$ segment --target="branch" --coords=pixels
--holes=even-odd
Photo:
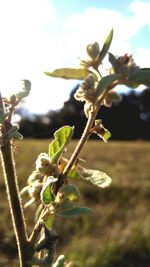
[[[63,174],[61,174],[59,178],[57,183],[54,185],[54,189],[53,190],[55,195],[57,194],[62,185],[66,182],[68,173],[72,167],[75,163],[79,155],[79,154],[83,147],[85,143],[89,137],[91,133],[91,129],[95,120],[95,119],[103,101],[105,98],[109,90],[113,89],[117,84],[118,86],[119,81],[115,81],[117,82],[114,82],[106,88],[101,96],[95,104],[95,107],[93,103],[93,111],[91,111],[90,115],[87,122],[86,126],[80,139],[74,151],[65,168]]]
[[[20,263],[20,267],[29,267],[32,265],[28,262],[31,258],[31,254],[33,254],[28,242],[25,223],[21,201],[19,194],[19,190],[17,180],[15,169],[15,165],[10,141],[7,140],[3,146],[1,148],[2,165],[3,169],[4,176],[7,193],[13,224],[14,229],[17,241]]]

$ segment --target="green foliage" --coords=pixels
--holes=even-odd
[[[69,184],[67,185],[63,185],[60,190],[59,192],[61,192],[65,194],[67,198],[71,201],[77,200],[79,198],[80,194],[79,190],[77,186],[73,184]]]
[[[137,71],[130,74],[128,80],[127,85],[129,82],[129,86],[134,87],[136,87],[140,85],[141,84],[143,84],[147,86],[150,86],[150,68],[142,68],[138,70]]]
[[[42,202],[46,205],[51,203],[51,202],[55,200],[55,196],[52,191],[52,184],[56,182],[57,182],[58,179],[57,178],[49,177],[48,177],[46,182],[43,187],[41,191],[41,198]]]
[[[82,179],[95,185],[99,187],[105,188],[105,187],[109,186],[111,182],[111,178],[105,173],[98,170],[92,170],[83,168],[81,172],[80,172],[82,176]]]
[[[79,167],[75,167],[70,170],[69,175],[68,173],[69,178],[73,178],[82,180],[92,184],[101,188],[104,188],[110,185],[111,181],[111,178],[105,173],[101,171],[97,170],[92,170],[84,168],[80,166]]]
[[[31,82],[28,80],[22,80],[22,88],[15,96],[17,100],[17,101],[21,101],[21,100],[29,95],[31,88]]]
[[[107,142],[110,138],[111,137],[111,133],[103,126],[102,121],[98,119],[99,120],[95,120],[95,126],[93,128],[93,133],[97,134],[106,144]]]
[[[10,139],[14,138],[15,139],[23,139],[23,136],[18,132],[19,126],[17,125],[13,125],[7,132],[7,138]]]
[[[116,58],[113,54],[109,52],[109,61],[113,67],[116,73],[118,73],[120,70],[120,65]]]
[[[103,46],[101,51],[100,52],[98,60],[99,64],[101,64],[103,59],[104,59],[107,54],[111,44],[113,37],[113,29],[112,29],[106,39]]]
[[[120,76],[119,74],[113,74],[106,76],[101,79],[97,86],[96,91],[96,97],[99,97],[103,92],[106,88],[114,82],[118,80],[119,80]]]
[[[15,175],[15,166],[10,154],[11,150],[10,143],[7,139],[18,138],[23,138],[18,131],[18,126],[11,124],[11,119],[15,108],[21,100],[29,94],[31,87],[31,83],[27,80],[23,80],[23,89],[18,93],[2,100],[0,95],[0,114],[1,132],[0,134],[2,150],[2,156],[4,160],[4,169],[8,198],[10,202],[10,207],[14,225],[20,258],[20,266],[25,266],[26,262],[29,262],[29,267],[31,267],[31,259],[35,260],[35,265],[42,266],[65,267],[65,258],[61,254],[53,265],[57,238],[59,237],[53,229],[55,217],[76,217],[93,213],[92,208],[77,206],[75,201],[79,198],[80,193],[76,185],[68,183],[69,178],[79,179],[94,185],[98,188],[104,188],[110,185],[112,179],[106,173],[98,170],[89,169],[82,167],[79,163],[79,154],[91,134],[97,134],[106,143],[112,134],[103,125],[100,119],[96,120],[99,109],[103,105],[110,107],[113,101],[118,101],[119,97],[113,90],[116,85],[123,84],[134,88],[141,84],[150,85],[150,68],[140,69],[134,62],[133,58],[127,54],[116,58],[113,54],[109,53],[109,60],[112,66],[108,71],[108,75],[102,77],[100,68],[103,60],[108,53],[113,37],[113,30],[111,30],[105,41],[101,51],[98,42],[87,45],[87,52],[90,59],[79,61],[83,68],[65,68],[57,69],[52,72],[45,72],[46,75],[57,78],[84,80],[74,95],[77,101],[84,101],[84,113],[88,119],[83,134],[70,158],[68,159],[63,158],[63,154],[69,142],[73,135],[74,127],[66,125],[57,130],[54,134],[54,140],[49,145],[49,149],[48,154],[41,152],[36,161],[34,174],[34,179],[28,179],[28,185],[22,190],[29,192],[31,199],[26,203],[26,207],[33,203],[35,204],[41,202],[38,218],[28,242],[27,241],[24,217],[20,197],[17,190],[17,178]],[[27,256],[24,250],[24,247],[32,252]],[[39,258],[34,258],[35,252],[40,252]],[[15,209],[15,202],[16,198],[18,204],[17,213]],[[22,223],[21,228],[16,222],[18,221]],[[6,171],[9,166],[11,167],[9,172]],[[94,154],[94,150],[91,150],[91,154]],[[5,107],[8,112],[5,112]],[[85,261],[84,266],[87,266]],[[8,163],[7,159],[9,155]]]
[[[74,127],[66,126],[64,126],[58,130],[54,133],[55,140],[49,145],[49,155],[51,159],[52,164],[53,163],[57,162],[60,157],[62,154],[65,148],[65,147],[68,143],[73,135],[74,129]]]
[[[71,208],[70,209],[62,210],[56,213],[60,216],[67,217],[76,217],[81,215],[85,215],[88,214],[93,213],[93,210],[87,207],[76,207],[78,206]]]
[[[47,216],[46,217],[44,221],[45,226],[50,230],[51,229],[52,229],[54,221],[54,216],[51,214]]]
[[[57,69],[52,72],[43,72],[47,75],[51,77],[60,78],[69,79],[82,80],[90,74],[94,74],[92,72],[86,69],[81,68],[77,69],[69,68],[60,68],[62,69]]]

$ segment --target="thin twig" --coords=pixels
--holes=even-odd
[[[65,168],[63,172],[59,178],[57,183],[54,185],[54,189],[53,190],[56,195],[60,188],[63,184],[64,184],[67,179],[68,172],[69,172],[72,167],[75,163],[79,155],[79,154],[87,140],[91,134],[91,129],[95,120],[95,119],[103,101],[105,98],[109,90],[113,89],[117,84],[118,86],[119,81],[117,81],[113,83],[106,88],[101,96],[95,105],[95,107],[91,113],[87,121],[87,123],[82,135],[74,151]]]

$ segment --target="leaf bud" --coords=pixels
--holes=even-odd
[[[58,240],[58,236],[54,230],[49,230],[44,224],[43,226],[43,231],[41,237],[36,246],[36,251],[38,252],[42,250],[42,249],[46,249],[52,252],[56,251],[55,250],[56,241]]]
[[[97,60],[99,56],[100,51],[99,44],[96,42],[92,44],[89,44],[87,47],[87,51],[88,55],[93,59],[91,60]]]
[[[39,155],[35,163],[36,165],[36,170],[40,172],[41,174],[50,176],[51,175],[55,172],[56,165],[51,163],[51,161],[48,155],[49,154],[43,153],[39,154]]]
[[[85,87],[89,89],[93,89],[95,85],[95,79],[93,75],[91,74],[90,74],[84,79],[84,83],[83,83]]]
[[[38,181],[36,181],[32,183],[29,187],[28,192],[31,198],[34,198],[35,200],[40,199],[40,194],[42,187],[43,184]]]
[[[23,99],[21,98],[27,97],[29,95],[31,88],[31,82],[28,80],[21,80],[22,84],[22,87],[21,90],[16,94],[16,98],[17,97],[19,101]]]
[[[32,184],[34,181],[39,180],[37,181],[42,182],[43,178],[43,176],[39,171],[35,170],[34,170],[28,178],[28,184]]]
[[[96,133],[100,138],[102,138],[105,143],[110,139],[111,135],[111,133],[105,128],[101,122],[101,120],[96,120],[95,122],[95,126],[93,127],[92,132]]]

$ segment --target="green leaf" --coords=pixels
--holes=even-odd
[[[18,139],[23,139],[22,133],[21,135],[20,133],[16,131],[16,132],[9,133],[8,138],[11,139],[11,138]]]
[[[82,165],[77,166],[79,165],[75,166],[70,170],[68,174],[68,178],[79,179],[79,180],[83,180],[89,183],[93,183],[92,184],[101,188],[104,188],[110,185],[112,179],[105,173],[101,171],[97,170],[93,170],[87,169],[81,166]]]
[[[73,201],[79,198],[80,194],[80,193],[77,186],[73,184],[69,184],[67,185],[63,185],[61,188],[59,192],[61,192],[65,193],[65,194],[70,201]]]
[[[21,91],[20,91],[16,94],[16,98],[17,97],[19,101],[28,96],[30,92],[31,88],[31,82],[28,80],[22,80],[21,83],[22,81],[22,86]]]
[[[72,208],[67,210],[61,211],[60,210],[57,214],[60,216],[67,217],[76,217],[82,215],[89,214],[93,212],[93,210],[87,207],[74,207]]]
[[[94,73],[86,69],[80,68],[81,69],[71,68],[62,68],[60,69],[56,69],[52,72],[44,72],[46,75],[57,78],[71,79],[82,80],[90,74],[92,74]]]
[[[105,141],[103,142],[107,143],[107,142],[111,137],[111,135],[110,130],[109,132],[106,128],[105,131],[105,132],[103,136],[100,137]]]
[[[51,202],[55,200],[55,196],[51,190],[51,187],[53,183],[57,182],[58,179],[53,177],[48,177],[48,178],[41,191],[40,196],[41,194],[41,199],[44,205],[45,203],[46,205],[51,203]]]
[[[54,216],[53,215],[49,215],[44,219],[44,223],[45,225],[49,230],[53,228],[52,227],[54,220]]]
[[[143,68],[141,69],[140,69],[130,74],[128,80],[129,84],[132,83],[130,84],[134,83],[132,84],[139,86],[137,85],[143,84],[149,86],[150,84],[150,68]]]
[[[19,126],[17,125],[13,125],[9,130],[7,133],[8,140],[9,139],[13,138],[16,139],[23,139],[23,136],[18,132]]]
[[[72,178],[75,179],[73,178],[78,179],[82,179],[82,175],[81,177],[79,170],[78,172],[77,166],[73,166],[75,167],[72,167],[68,174],[68,178]]]
[[[60,157],[63,152],[65,147],[68,143],[70,140],[72,136],[74,131],[74,127],[68,126],[64,126],[62,127],[54,133],[55,140],[49,145],[49,155],[51,159],[52,164],[53,163],[57,162],[57,161]]]
[[[103,126],[102,121],[98,119],[99,120],[95,120],[95,126],[93,128],[93,133],[97,134],[100,138],[102,138],[105,143],[107,143],[107,142],[110,138],[111,137],[111,133]]]
[[[109,52],[109,60],[113,67],[116,73],[117,71],[117,74],[120,70],[120,65],[117,60],[117,59],[113,54]]]
[[[65,265],[65,256],[64,255],[60,255],[56,261],[53,265],[53,267],[64,267]]]
[[[119,79],[120,78],[120,74],[113,74],[106,76],[101,79],[97,86],[96,91],[96,97],[99,97],[106,88],[115,81]]]
[[[106,55],[108,51],[112,41],[113,35],[113,29],[112,29],[107,37],[100,53],[98,60],[98,61],[100,65],[102,61]]]
[[[104,188],[110,185],[111,181],[111,178],[105,173],[101,171],[97,170],[92,170],[84,168],[81,168],[80,170],[80,174],[82,178],[82,179],[95,185],[99,187]]]
[[[0,123],[1,125],[4,121],[7,115],[4,111],[4,109],[2,108],[0,108]]]
[[[122,98],[121,95],[120,96],[117,92],[113,91],[110,91],[108,95],[109,100],[111,100],[111,101],[116,103],[117,102],[121,101]]]
[[[16,132],[19,128],[19,126],[18,125],[15,125],[11,126],[11,128],[7,131],[7,135],[8,134],[12,132]]]

